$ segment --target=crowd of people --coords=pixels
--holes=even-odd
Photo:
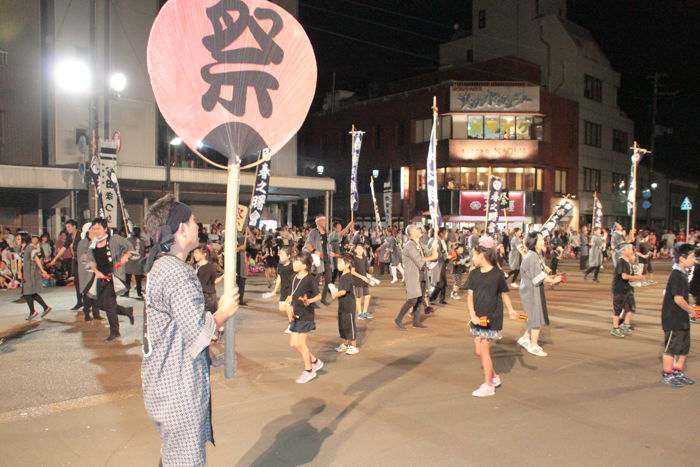
[[[127,234],[111,231],[103,218],[79,226],[70,219],[54,244],[48,234],[34,235],[5,229],[1,242],[0,287],[19,289],[29,308],[29,321],[52,311],[41,295],[43,287],[73,285],[76,292],[75,312],[83,312],[84,321],[101,320],[103,310],[109,321],[108,342],[119,338],[119,315],[134,323],[133,307],[119,305],[118,296],[129,296],[133,286],[137,299],[144,300],[144,360],[142,373],[147,411],[159,424],[164,440],[164,456],[168,451],[165,433],[168,423],[178,422],[162,405],[163,377],[177,378],[182,367],[192,374],[191,387],[177,389],[189,393],[192,400],[207,400],[209,367],[214,361],[206,348],[220,337],[225,322],[246,302],[246,277],[263,274],[268,290],[260,297],[265,300],[276,299],[290,347],[299,354],[302,370],[295,382],[303,385],[317,378],[324,365],[309,336],[316,328],[316,310],[337,300],[339,342],[335,350],[352,356],[360,353],[356,320],[374,320],[376,304],[371,291],[384,277],[391,287],[404,287],[406,300],[393,319],[397,330],[425,329],[424,316],[435,313],[449,300],[463,300],[470,335],[483,370],[483,381],[472,394],[477,397],[493,396],[502,382],[491,361],[490,346],[502,337],[504,316],[524,321],[524,331],[516,343],[538,358],[549,355],[541,346],[540,333],[549,323],[545,290],[567,281],[567,275],[558,271],[561,259],[576,259],[583,278],[599,282],[601,269],[610,267],[612,274],[611,335],[620,339],[632,335],[636,287],[653,283],[653,259],[668,257],[674,261],[661,308],[664,348],[662,382],[677,388],[695,383],[683,372],[690,345],[690,323],[696,319],[690,296],[698,303],[700,274],[695,274],[700,231],[692,231],[688,237],[668,231],[659,236],[651,230],[627,231],[617,222],[609,232],[601,228],[561,229],[546,237],[534,229],[524,232],[519,226],[490,237],[476,227],[434,229],[418,224],[372,228],[328,221],[322,214],[316,217],[312,226],[283,226],[271,230],[248,227],[237,238],[236,298],[219,299],[216,286],[223,281],[225,231],[218,220],[207,227],[196,222],[188,207],[167,196],[151,207],[144,223],[145,233],[137,227]],[[197,447],[208,441],[209,414],[202,407],[185,407],[183,411],[198,420],[199,432],[187,438],[195,455],[204,455]],[[508,293],[518,288],[522,311],[515,311]],[[34,308],[37,302],[42,308],[41,314]]]

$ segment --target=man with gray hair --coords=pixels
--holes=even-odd
[[[328,306],[331,302],[327,300],[328,286],[331,282],[332,275],[331,256],[332,251],[329,247],[328,238],[326,227],[327,220],[324,214],[318,214],[315,219],[316,227],[309,232],[304,248],[311,253],[316,253],[322,262],[316,269],[316,276],[323,276],[324,284],[322,290],[322,303]]]
[[[429,256],[424,256],[422,248],[420,244],[421,231],[416,225],[412,224],[406,228],[406,234],[408,239],[403,249],[402,253],[407,300],[402,307],[395,319],[395,324],[401,330],[405,332],[406,328],[401,322],[410,309],[413,315],[413,327],[420,328],[426,327],[420,321],[420,305],[422,301],[423,292],[421,288],[421,278],[427,262],[436,260],[438,256],[438,242],[433,242],[432,250]]]

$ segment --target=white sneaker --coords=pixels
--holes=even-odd
[[[304,370],[300,376],[294,381],[299,384],[304,384],[310,381],[316,377],[317,375],[315,371],[308,371]]]
[[[288,334],[292,334],[292,332],[290,328],[292,326],[288,326],[285,330],[284,333]]]
[[[359,349],[357,347],[350,345],[349,347],[348,345],[346,352],[344,352],[348,355],[354,355],[358,353],[359,353]]]
[[[345,343],[343,343],[336,347],[335,346],[335,351],[341,353],[339,352],[343,352],[347,351],[348,347]]]
[[[492,385],[494,388],[498,388],[502,383],[500,376],[500,375],[495,374],[492,380]]]
[[[472,396],[479,397],[486,397],[495,395],[495,389],[493,385],[483,384],[481,384],[476,390],[472,392]]]
[[[531,343],[529,339],[524,336],[521,336],[517,341],[518,344],[524,348],[529,351]]]
[[[323,368],[324,364],[324,362],[320,359],[317,358],[317,361],[314,363],[312,363],[312,371],[314,374],[322,368]]]
[[[546,357],[548,354],[538,345],[536,346],[531,346],[527,349],[529,353],[533,354],[534,355],[542,357]]]
[[[395,278],[389,283],[394,284],[399,280],[396,278]]]

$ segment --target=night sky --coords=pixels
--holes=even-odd
[[[662,73],[658,106],[657,123],[673,129],[673,133],[656,139],[656,167],[670,174],[700,178],[700,119],[694,111],[700,107],[698,88],[700,81],[700,0],[569,0],[569,19],[590,30],[616,70],[622,74],[621,108],[635,121],[635,139],[644,147],[650,147],[652,79],[647,78],[655,72]],[[316,106],[320,106],[324,94],[331,89],[334,71],[336,75],[336,89],[348,89],[365,98],[372,89],[380,94],[386,82],[434,70],[438,63],[438,44],[451,40],[454,23],[471,24],[471,6],[468,0],[299,0],[300,19],[312,41],[319,64],[319,81]]]

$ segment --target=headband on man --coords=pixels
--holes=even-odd
[[[171,209],[166,223],[157,228],[156,231],[151,234],[152,246],[145,264],[145,271],[148,272],[157,258],[159,254],[169,252],[175,240],[174,236],[182,223],[188,223],[191,216],[191,209],[185,203],[175,202]]]

